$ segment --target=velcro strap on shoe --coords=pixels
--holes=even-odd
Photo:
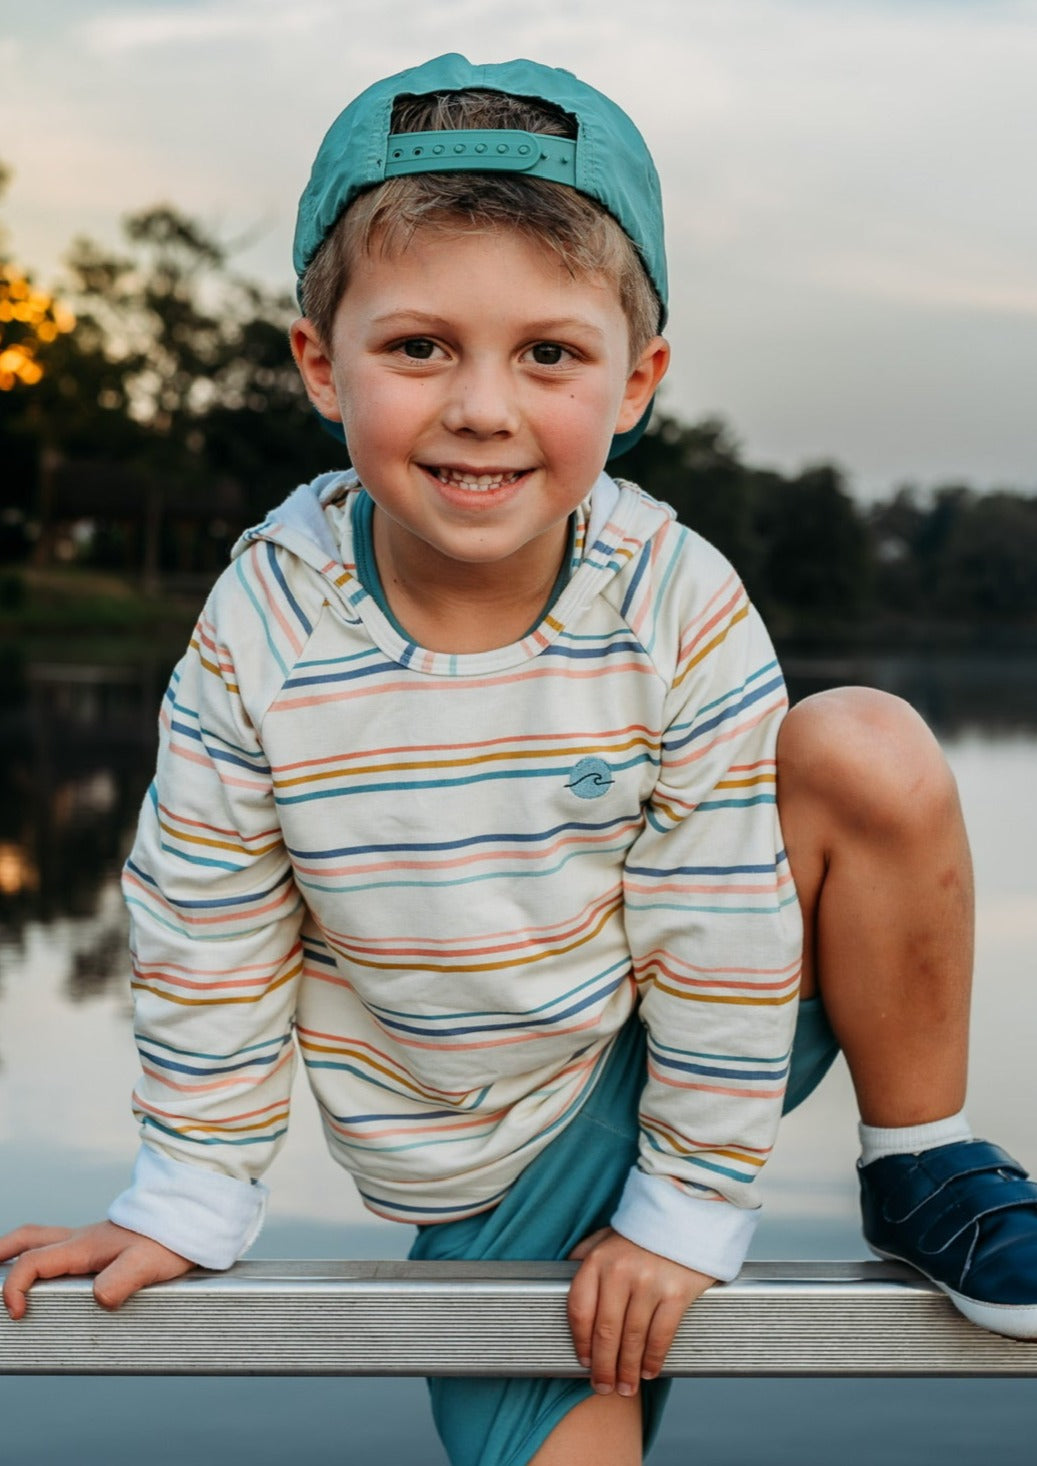
[[[917,1156],[915,1163],[899,1177],[895,1193],[887,1199],[883,1207],[883,1213],[887,1220],[897,1223],[904,1221],[926,1203],[936,1199],[945,1187],[955,1180],[981,1175],[986,1172],[1006,1172],[1014,1178],[1027,1180],[1027,1172],[1018,1162],[1000,1147],[986,1140],[954,1143],[923,1152]]]
[[[1037,1183],[1024,1179],[1006,1179],[1003,1175],[987,1174],[973,1177],[960,1187],[949,1188],[940,1195],[946,1204],[934,1218],[921,1238],[919,1245],[924,1252],[934,1254],[946,1249],[961,1233],[984,1217],[1015,1208],[1031,1207],[1037,1210]]]

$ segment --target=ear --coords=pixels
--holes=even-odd
[[[333,375],[331,356],[311,320],[305,316],[294,321],[289,330],[291,350],[311,403],[322,416],[333,421],[341,421],[342,415],[337,396]]]
[[[628,376],[615,427],[616,434],[628,431],[639,422],[668,368],[670,357],[670,345],[660,336],[656,336],[649,341]]]

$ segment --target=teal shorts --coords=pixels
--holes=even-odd
[[[410,1256],[423,1259],[564,1259],[585,1236],[609,1223],[638,1152],[638,1107],[646,1070],[644,1029],[635,1013],[621,1031],[599,1079],[582,1108],[560,1135],[523,1171],[501,1204],[471,1218],[421,1227]],[[525,1466],[563,1416],[593,1392],[586,1378],[432,1378],[429,1383],[434,1420],[453,1466]],[[839,1049],[818,999],[801,1002],[784,1110],[793,1109],[817,1086]],[[657,1432],[671,1381],[660,1379],[642,1384],[643,1429],[646,1452]]]

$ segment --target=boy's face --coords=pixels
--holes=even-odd
[[[293,347],[312,402],[325,417],[342,421],[354,466],[380,512],[394,562],[442,584],[478,565],[491,580],[522,576],[524,584],[555,576],[559,567],[569,515],[586,495],[605,463],[613,435],[636,425],[665,370],[669,349],[656,337],[631,368],[627,322],[613,284],[598,277],[572,277],[549,249],[510,230],[472,234],[424,230],[391,256],[375,251],[356,260],[336,316],[328,353],[306,319],[293,326]]]

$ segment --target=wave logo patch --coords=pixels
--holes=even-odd
[[[604,796],[612,786],[614,781],[611,768],[605,760],[595,756],[581,758],[571,770],[567,787],[580,798],[590,800]]]

